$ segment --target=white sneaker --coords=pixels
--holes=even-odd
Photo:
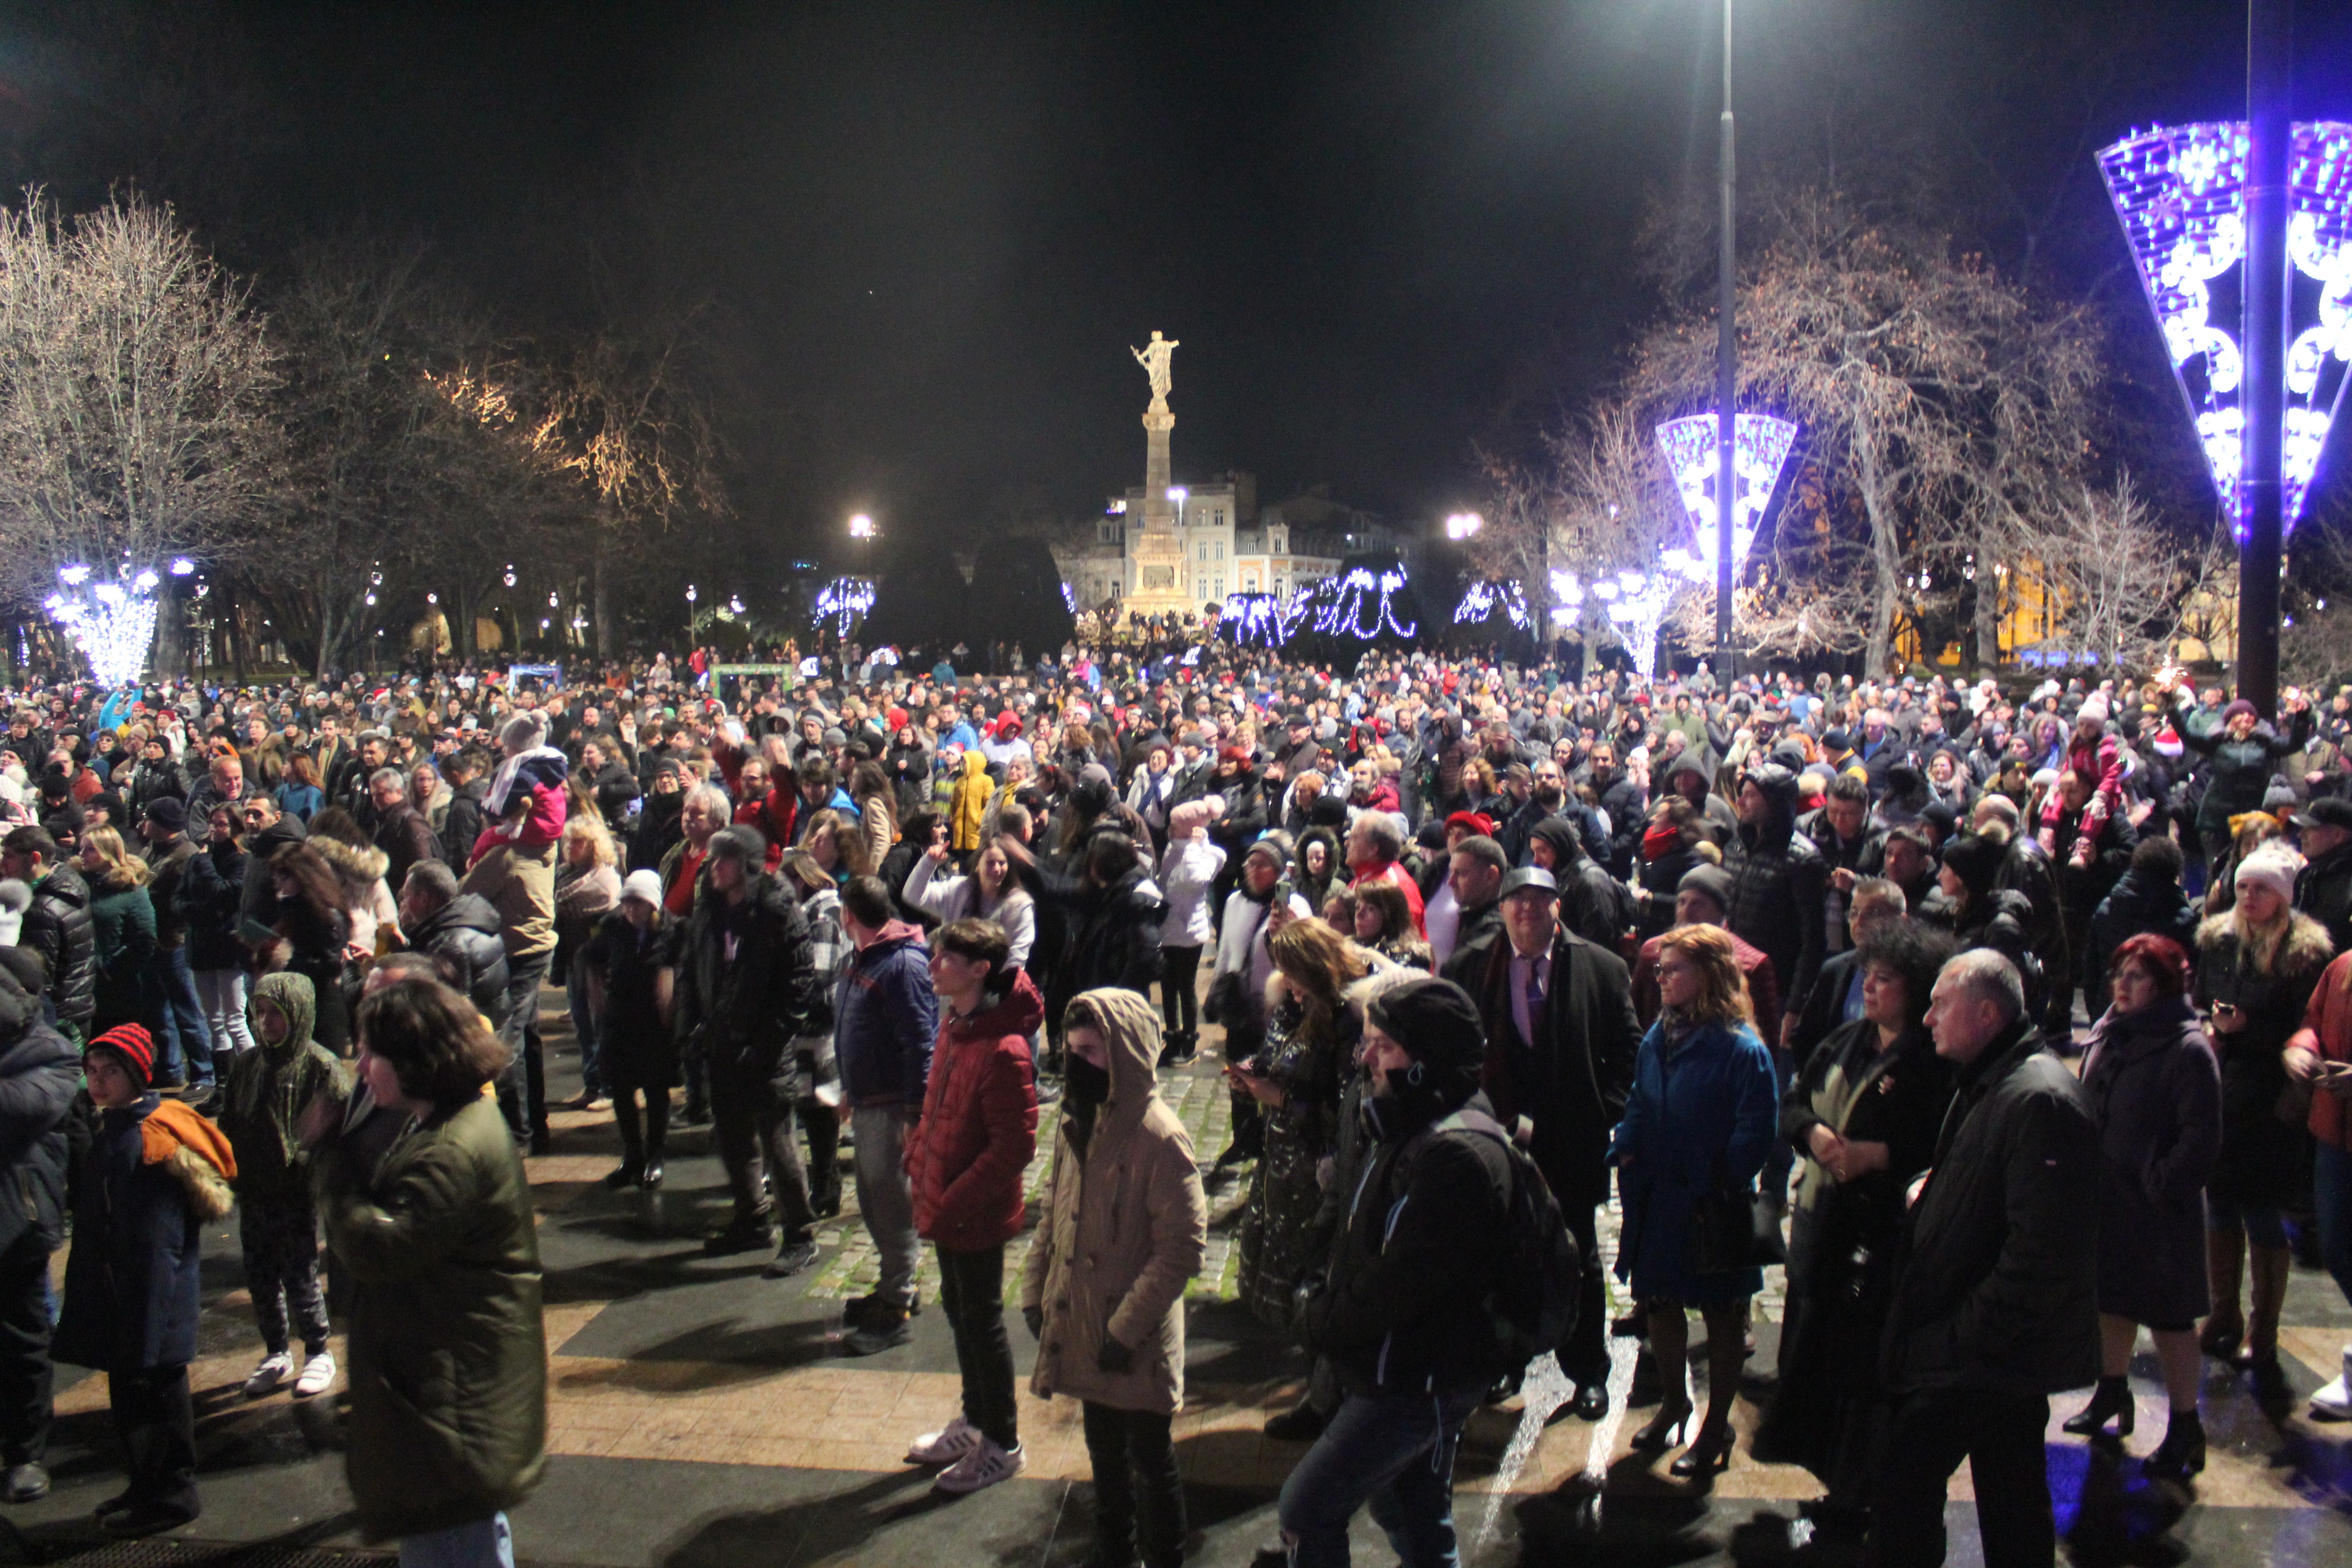
[[[955,1495],[970,1494],[1011,1478],[1025,1467],[1024,1448],[1017,1444],[1009,1452],[983,1436],[973,1448],[940,1475],[934,1482],[935,1489]]]
[[[906,1454],[907,1462],[918,1465],[950,1465],[972,1451],[984,1439],[978,1429],[959,1414],[942,1430],[918,1436]]]
[[[257,1399],[268,1395],[294,1373],[290,1352],[278,1352],[267,1356],[247,1380],[243,1391],[247,1398]]]
[[[2313,1414],[2340,1419],[2352,1419],[2352,1346],[2346,1346],[2342,1352],[2342,1372],[2337,1380],[2320,1388],[2311,1395],[2310,1404]]]
[[[310,1397],[324,1392],[332,1383],[337,1373],[337,1363],[331,1352],[323,1351],[307,1359],[293,1391],[298,1397]]]

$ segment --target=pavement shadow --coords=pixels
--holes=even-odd
[[[615,1386],[629,1387],[631,1367],[643,1367],[646,1386],[671,1392],[696,1392],[764,1378],[778,1371],[834,1360],[836,1354],[830,1340],[836,1320],[830,1316],[746,1327],[735,1319],[706,1323],[632,1352],[627,1360],[606,1379]],[[686,1382],[679,1381],[676,1369],[680,1363],[693,1364],[697,1371]]]
[[[849,1489],[788,1503],[774,1509],[734,1513],[705,1522],[656,1559],[662,1568],[770,1568],[807,1556],[824,1555],[854,1562],[877,1535],[893,1526],[939,1510],[953,1500],[931,1490],[932,1471],[909,1469],[879,1476]],[[937,1562],[961,1564],[988,1561],[943,1542]],[[1036,1549],[1033,1542],[1020,1560],[1034,1561]],[[816,1550],[803,1553],[804,1544]]]
[[[2075,1568],[2174,1568],[2189,1559],[2189,1547],[2170,1535],[2195,1500],[2187,1487],[2147,1478],[2140,1461],[2125,1456],[2114,1444],[2048,1445],[2046,1465],[2060,1531]]]
[[[1524,1568],[1598,1564],[1612,1568],[1668,1568],[1714,1556],[1724,1547],[1706,1531],[1711,1512],[1707,1493],[1668,1481],[1651,1469],[1652,1456],[1630,1453],[1614,1461],[1598,1486],[1582,1476],[1573,1477],[1551,1492],[1525,1500],[1516,1510]]]

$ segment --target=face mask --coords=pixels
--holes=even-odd
[[[1108,1069],[1074,1054],[1068,1054],[1065,1065],[1065,1087],[1067,1097],[1081,1105],[1099,1105],[1107,1102],[1111,1088],[1110,1077]]]

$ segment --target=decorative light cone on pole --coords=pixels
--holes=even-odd
[[[155,631],[159,607],[154,595],[162,581],[153,568],[135,568],[127,560],[108,578],[85,563],[70,563],[58,568],[59,589],[45,598],[44,608],[84,652],[100,684],[111,689],[135,683],[143,672]],[[178,557],[170,566],[173,574],[185,576],[194,570],[193,563]]]
[[[2225,509],[2242,539],[2248,524],[2242,485],[2245,428],[2242,327],[2233,315],[2244,285],[2248,131],[2242,121],[2152,128],[2099,152],[2099,164]],[[2299,280],[2290,292],[2283,441],[2284,522],[2289,531],[2298,520],[2335,414],[2342,403],[2352,357],[2352,124],[2328,121],[2295,125],[2289,164],[2288,256]]]
[[[816,595],[813,607],[813,622],[821,630],[830,621],[837,637],[846,640],[856,623],[870,612],[876,600],[876,585],[870,578],[843,575],[827,584]]]
[[[1664,572],[1645,574],[1629,569],[1584,584],[1572,571],[1551,572],[1556,621],[1580,622],[1590,604],[1597,604],[1617,627],[1633,665],[1643,679],[1654,678],[1659,631],[1678,583],[1676,574]],[[1692,570],[1686,563],[1676,571],[1688,576]]]
[[[1668,566],[1699,583],[1715,582],[1717,560],[1717,417],[1712,414],[1685,416],[1664,423],[1656,428],[1656,437],[1696,533],[1696,546],[1690,552],[1668,551],[1664,557]],[[1762,515],[1776,488],[1800,427],[1792,422],[1759,413],[1739,413],[1735,423],[1733,466],[1736,489],[1732,509],[1732,564],[1736,583],[1759,531]]]

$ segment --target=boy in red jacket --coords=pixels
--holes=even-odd
[[[907,1156],[918,1234],[936,1246],[941,1270],[941,1303],[952,1329],[962,1384],[962,1413],[943,1430],[918,1437],[907,1456],[911,1463],[948,1465],[934,1485],[951,1495],[972,1492],[1019,1473],[1024,1461],[1017,1433],[1013,1365],[1003,1320],[1004,1248],[1024,1228],[1024,1174],[1035,1151],[1037,1115],[1030,1041],[1044,1019],[1043,999],[1024,972],[1010,964],[1007,935],[995,921],[968,919],[943,927],[933,938],[929,973],[941,1007],[919,1123],[909,1137]]]

